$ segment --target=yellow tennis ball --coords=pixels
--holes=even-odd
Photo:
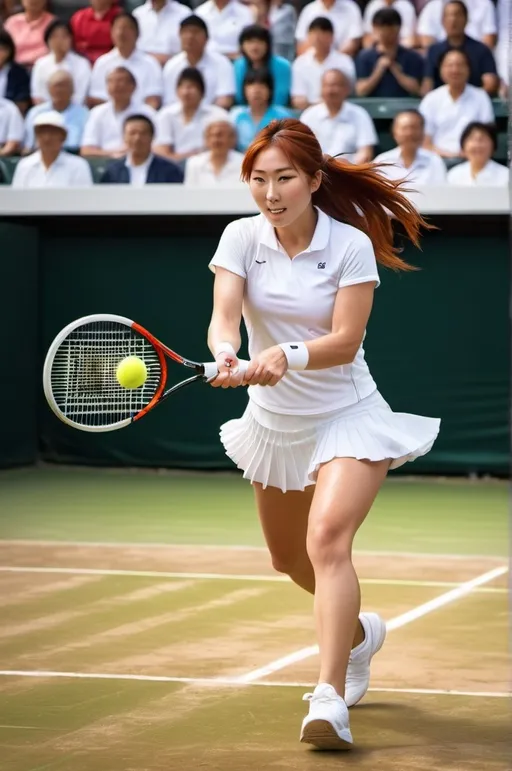
[[[140,387],[146,382],[147,376],[147,368],[143,360],[135,356],[129,356],[122,360],[118,365],[116,371],[116,376],[117,380],[122,387],[128,389],[135,389]]]

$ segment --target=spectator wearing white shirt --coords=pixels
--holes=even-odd
[[[17,164],[12,183],[13,188],[47,188],[90,187],[93,183],[90,167],[84,159],[70,154],[63,150],[63,146],[67,132],[61,113],[49,111],[38,115],[34,122],[34,129],[39,150],[31,155],[24,158]]]
[[[48,101],[49,97],[48,85],[49,79],[56,71],[63,70],[69,72],[73,80],[74,89],[73,94],[73,101],[81,105],[85,103],[89,86],[91,74],[91,66],[88,60],[72,51],[73,37],[71,27],[66,22],[55,20],[47,26],[44,35],[44,39],[50,53],[36,60],[31,73],[31,96],[34,104],[39,104]]]
[[[489,0],[464,0],[468,15],[468,23],[465,31],[468,36],[485,44],[492,49],[496,43],[497,30],[495,5]],[[418,17],[417,33],[422,47],[426,49],[434,43],[445,39],[446,33],[442,21],[444,6],[448,0],[429,0]]]
[[[163,88],[161,67],[153,57],[141,51],[136,48],[139,29],[137,20],[130,14],[122,12],[113,20],[111,29],[112,41],[115,47],[112,51],[99,57],[93,66],[89,93],[89,106],[94,106],[107,100],[107,77],[111,71],[118,67],[124,67],[132,72],[137,86],[134,98],[139,101],[143,101],[155,109],[160,107],[162,92]]]
[[[28,113],[25,119],[25,128],[24,147],[26,152],[32,151],[35,147],[34,121],[40,114],[50,111],[55,111],[62,115],[67,133],[64,148],[76,150],[81,147],[84,128],[88,118],[89,111],[84,105],[74,103],[72,99],[74,86],[74,82],[70,73],[65,70],[58,70],[50,76],[48,84],[49,100],[33,107]]]
[[[303,112],[300,118],[315,134],[324,153],[334,156],[342,154],[345,159],[354,163],[363,163],[371,161],[378,138],[372,119],[365,109],[346,100],[351,90],[351,84],[344,74],[337,70],[330,70],[323,75],[321,95],[323,101],[319,104],[310,107]]]
[[[374,159],[374,163],[393,164],[381,167],[380,172],[391,180],[406,179],[409,185],[426,185],[441,186],[445,184],[447,178],[445,165],[441,157],[433,152],[422,147],[424,139],[424,118],[417,110],[403,110],[395,116],[392,126],[392,134],[398,146],[380,154]]]
[[[158,137],[155,141],[155,152],[171,160],[181,162],[194,155],[204,151],[204,128],[207,121],[214,115],[226,116],[226,111],[219,107],[212,105],[204,105],[203,100],[205,89],[204,80],[200,72],[193,68],[186,68],[179,76],[177,86],[178,102],[162,109],[157,116]]]
[[[143,114],[156,124],[156,111],[148,105],[138,102],[134,97],[136,85],[134,77],[130,70],[123,67],[118,67],[107,76],[107,85],[109,101],[95,107],[91,110],[84,130],[80,152],[83,157],[122,157],[126,151],[124,144],[123,133],[124,122],[129,115],[136,114]]]
[[[425,147],[447,158],[456,158],[461,156],[460,138],[466,126],[473,121],[488,123],[494,123],[494,112],[492,102],[488,94],[483,89],[468,85],[470,69],[469,59],[463,51],[455,50],[448,50],[442,56],[439,63],[441,78],[445,84],[427,94],[420,103],[419,109],[425,119]]]
[[[510,53],[512,50],[511,34],[512,24],[512,10],[510,0],[498,0],[497,10],[498,24],[498,42],[495,53],[496,62],[498,74],[500,79],[499,94],[506,101],[508,98],[508,90],[510,79]]]
[[[18,108],[12,101],[0,97],[0,157],[17,155],[21,149],[24,133],[24,123],[22,115]]]
[[[180,22],[192,13],[190,9],[176,0],[146,0],[146,2],[133,10],[133,14],[139,23],[140,34],[137,44],[139,49],[153,56],[159,63],[163,67],[169,59],[180,51],[180,43],[178,34]]]
[[[204,140],[207,151],[194,156],[188,159],[185,168],[185,185],[192,187],[210,188],[223,187],[237,188],[244,184],[241,180],[241,167],[244,156],[234,149],[236,142],[236,131],[229,118],[212,117],[207,123],[204,132]]]
[[[183,70],[189,67],[195,68],[201,72],[205,83],[205,89],[204,104],[214,104],[228,110],[234,102],[235,88],[235,79],[233,65],[227,57],[215,51],[209,51],[207,47],[208,37],[208,28],[203,19],[195,15],[190,15],[181,22],[179,36],[182,50],[166,64],[163,70],[164,106],[178,102],[176,88],[178,79]]]
[[[337,69],[344,73],[351,83],[355,83],[356,73],[354,61],[350,56],[334,49],[334,28],[331,20],[324,17],[318,17],[311,22],[308,31],[308,38],[309,48],[301,55],[296,58],[292,65],[292,75],[291,98],[292,105],[295,109],[302,110],[313,104],[319,103],[321,97],[321,83],[323,74],[329,70]]]
[[[149,184],[183,183],[183,172],[177,165],[168,160],[153,154],[152,149],[155,127],[153,121],[142,114],[133,114],[126,119],[124,125],[124,142],[127,152],[125,157],[120,159],[111,161],[102,175],[99,183],[110,184],[128,184],[139,187]]]
[[[509,169],[491,159],[497,148],[497,140],[495,127],[478,122],[472,122],[465,129],[461,137],[461,146],[463,154],[467,161],[456,166],[448,172],[448,181],[450,185],[467,186],[509,186]]]
[[[251,9],[246,5],[236,0],[207,0],[196,9],[196,14],[204,20],[208,28],[210,44],[214,50],[225,55],[231,59],[236,59],[239,55],[239,37],[243,28],[252,24],[254,19]]]
[[[296,29],[297,53],[301,54],[305,52],[309,46],[308,35],[309,26],[314,19],[321,17],[327,18],[332,22],[334,30],[334,43],[337,49],[350,56],[355,56],[360,47],[363,34],[363,24],[361,12],[354,0],[314,0],[304,7],[299,16]]]
[[[376,13],[381,9],[389,7],[397,11],[401,17],[400,36],[400,44],[407,48],[414,48],[416,44],[416,26],[417,20],[415,7],[410,0],[370,0],[364,11],[364,33],[363,44],[364,48],[370,48],[377,42],[375,38],[373,27],[373,19]]]

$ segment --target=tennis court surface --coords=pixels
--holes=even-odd
[[[312,616],[312,599],[272,569],[259,532],[250,486],[236,476],[50,468],[0,472],[0,768],[4,771],[156,771],[214,769],[221,771],[312,771],[347,767],[385,771],[453,769],[487,771],[510,768],[508,630],[507,484],[497,482],[390,479],[357,539],[355,559],[362,585],[364,607],[381,613],[388,623],[388,640],[372,667],[372,689],[362,704],[350,710],[356,747],[351,753],[318,753],[297,742],[300,722],[307,709],[301,698],[315,684],[318,662]]]

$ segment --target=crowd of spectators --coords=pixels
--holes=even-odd
[[[88,159],[103,158],[106,164],[100,182],[130,184],[183,182],[191,186],[238,186],[243,153],[259,130],[273,120],[295,115],[313,130],[326,154],[342,156],[348,162],[383,161],[382,173],[423,184],[506,185],[509,170],[492,159],[498,146],[492,98],[506,98],[508,91],[508,53],[510,0],[387,0],[205,0],[147,0],[141,5],[135,0],[89,0],[89,7],[51,5],[49,0],[3,0],[0,16],[0,157],[21,156],[12,181],[13,187],[86,186],[93,182]],[[395,147],[376,156],[380,139],[363,98],[418,100],[417,109],[398,109],[391,128]]]

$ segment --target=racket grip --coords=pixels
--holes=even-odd
[[[203,364],[204,368],[204,375],[207,380],[211,380],[218,374],[218,370],[216,362],[207,362]],[[243,360],[238,360],[238,366],[239,372],[244,373],[246,372],[249,364],[249,360],[245,360],[241,359]]]

